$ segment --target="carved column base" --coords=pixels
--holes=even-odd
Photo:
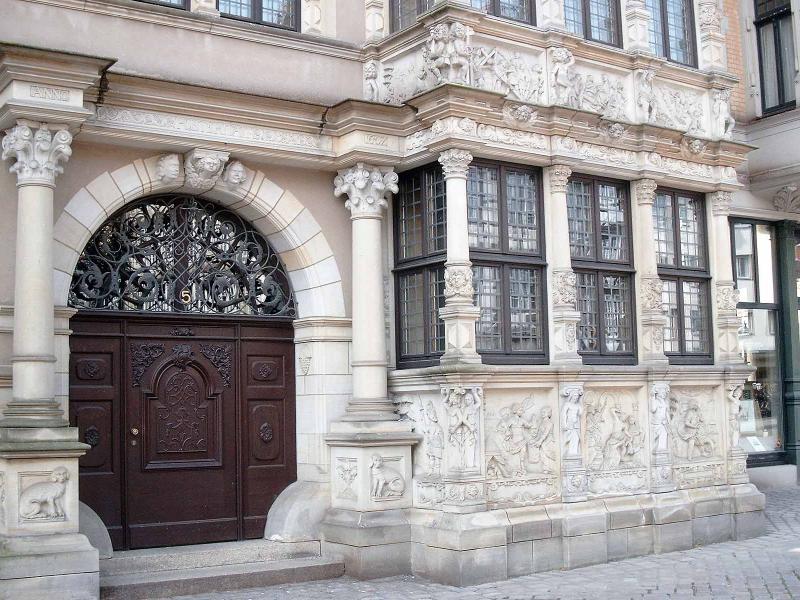
[[[727,69],[725,49],[725,36],[719,31],[706,31],[700,33],[700,51],[702,68],[710,70],[723,71]]]
[[[747,453],[737,447],[733,449],[728,453],[727,464],[727,479],[729,484],[736,484],[749,483],[749,476],[747,473]]]
[[[739,319],[735,312],[720,311],[717,316],[716,328],[717,336],[716,344],[717,352],[717,358],[716,362],[719,364],[743,364],[743,359],[740,353],[738,335],[739,326],[740,324]]]
[[[656,452],[653,456],[653,461],[651,471],[651,488],[653,492],[666,492],[676,490],[677,486],[674,479],[671,456],[669,452]]]
[[[440,509],[445,512],[462,514],[486,511],[486,502],[485,479],[480,475],[469,475],[465,474],[461,476],[449,476],[444,479],[443,497]]]
[[[562,499],[564,503],[578,502],[586,500],[588,492],[588,483],[586,470],[580,457],[566,457],[562,459]]]
[[[463,304],[449,303],[439,310],[439,315],[445,325],[445,352],[440,360],[440,364],[481,364],[481,358],[476,349],[476,343],[475,324],[480,314],[480,309],[471,304]]]
[[[552,316],[553,328],[553,346],[554,352],[551,360],[551,364],[574,364],[578,365],[582,364],[582,360],[577,351],[577,327],[580,320],[580,312],[571,309],[567,310],[555,308]]]
[[[639,363],[653,365],[668,365],[668,359],[664,353],[663,348],[663,333],[666,322],[666,317],[662,312],[648,311],[644,311],[641,318],[640,329],[642,333],[642,338],[641,359]]]
[[[628,34],[626,41],[626,49],[639,52],[651,52],[649,42],[648,24],[650,16],[642,1],[634,0],[627,3],[625,14],[627,26]]]

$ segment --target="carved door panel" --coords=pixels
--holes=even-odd
[[[296,479],[296,452],[295,429],[293,331],[291,327],[243,327],[241,336],[241,377],[242,385],[241,404],[243,437],[242,450],[242,463],[244,534],[246,538],[257,538],[263,535],[267,512],[278,494]]]
[[[126,390],[127,522],[130,548],[200,543],[238,539],[240,534],[237,505],[236,424],[236,383],[231,372],[235,343],[231,341],[205,341],[200,339],[165,337],[131,338],[127,339],[130,374],[130,380]]]
[[[79,440],[92,447],[79,459],[80,473],[80,500],[91,507],[106,524],[114,547],[122,547],[124,540],[122,504],[122,469],[119,447],[114,441],[118,439],[121,423],[117,400],[120,394],[122,384],[120,374],[122,339],[119,335],[119,324],[78,321],[71,324],[74,332],[70,339],[70,370],[69,374],[70,394],[69,412],[71,425],[79,429]]]

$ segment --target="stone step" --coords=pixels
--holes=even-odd
[[[287,543],[258,539],[241,541],[123,551],[114,552],[113,557],[100,561],[100,577],[117,575],[186,569],[280,560],[295,558],[311,558],[320,556],[320,544],[316,541]]]
[[[182,595],[229,591],[248,588],[335,578],[344,575],[344,565],[340,560],[324,558],[297,558],[293,559],[242,563],[203,567],[101,576],[100,581],[100,598],[106,600],[152,600]]]

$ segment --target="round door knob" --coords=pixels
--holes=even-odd
[[[137,436],[139,433],[139,429],[134,427],[135,428],[131,428],[130,432],[133,436]]]

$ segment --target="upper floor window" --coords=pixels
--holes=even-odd
[[[492,15],[532,24],[534,20],[533,7],[533,0],[470,0],[471,6]],[[414,24],[417,16],[433,8],[435,0],[390,0],[390,12],[392,31],[398,31]]]
[[[617,46],[621,46],[620,16],[620,9],[618,0],[565,0],[564,5],[565,22],[568,31],[589,40],[600,42]]]
[[[756,0],[755,19],[760,70],[762,97],[762,108],[765,114],[793,107],[795,103],[795,62],[791,7],[789,0]]]
[[[570,249],[573,269],[576,275],[578,309],[581,315],[578,331],[578,350],[587,362],[633,362],[635,358],[635,311],[633,299],[633,269],[631,253],[631,239],[627,187],[623,182],[574,175],[569,181],[567,192]]]
[[[294,30],[298,29],[299,0],[218,0],[218,9],[223,16]]]
[[[688,192],[658,189],[653,209],[653,222],[659,275],[663,282],[662,298],[668,314],[668,321],[664,331],[664,352],[673,363],[700,362],[710,362],[712,358],[710,334],[711,330],[708,259],[706,236],[705,205],[701,196]]]
[[[694,66],[696,61],[693,5],[691,0],[645,0],[645,5],[650,14],[649,25],[649,31],[650,47],[652,52],[671,61],[687,65]]]

